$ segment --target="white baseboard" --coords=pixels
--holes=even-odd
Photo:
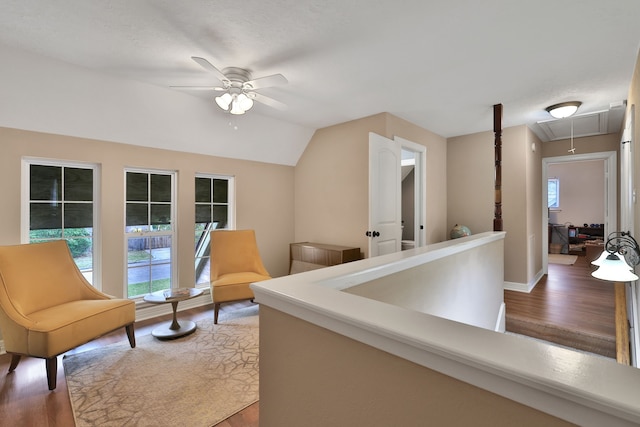
[[[541,269],[532,280],[528,283],[509,282],[505,281],[504,284],[504,290],[508,290],[513,291],[529,293],[534,289],[536,285],[543,276],[544,275]]]

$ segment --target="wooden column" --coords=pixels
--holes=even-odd
[[[501,138],[502,134],[502,104],[497,104],[493,106],[494,122],[494,131],[495,137],[494,141],[495,173],[494,182],[495,180],[495,204],[493,226],[493,231],[503,231],[502,208],[501,182],[502,180],[502,142]]]

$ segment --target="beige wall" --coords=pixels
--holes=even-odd
[[[569,224],[581,226],[585,223],[592,224],[599,224],[604,223],[605,200],[604,199],[605,189],[604,168],[605,160],[593,160],[576,162],[549,164],[548,169],[548,178],[558,178],[560,182],[560,208],[555,216],[558,224]]]
[[[578,138],[574,138],[574,145],[576,149],[576,154],[583,154],[613,151],[619,152],[620,134],[613,134],[601,135]],[[542,142],[542,158],[564,156],[572,156],[567,150],[570,148],[570,139]]]
[[[447,144],[447,185],[448,189],[447,200],[447,230],[451,229],[455,224],[466,225],[475,234],[493,230],[494,204],[494,132],[484,132],[482,133],[449,138]]]
[[[177,234],[178,273],[180,286],[194,285],[194,178],[196,173],[212,173],[236,176],[236,228],[255,228],[261,255],[267,268],[274,277],[287,274],[289,255],[288,244],[293,241],[293,167],[148,148],[109,142],[4,128],[0,128],[0,179],[3,184],[0,188],[0,199],[2,203],[0,226],[0,244],[20,244],[20,192],[21,160],[24,156],[96,163],[100,164],[102,169],[100,210],[102,229],[102,290],[116,296],[123,296],[125,271],[124,214],[124,167],[150,168],[177,171],[178,193]]]
[[[526,125],[504,129],[502,135],[502,208],[503,228],[507,233],[505,241],[505,282],[528,283],[529,238],[535,241],[540,240],[540,229],[528,228],[528,220],[536,206],[536,195],[529,196],[537,173],[534,164],[537,158],[532,155],[531,144],[535,142]],[[481,133],[450,138],[447,145],[447,184],[448,188],[447,201],[448,230],[457,223],[467,225],[474,234],[493,230],[494,206],[494,132],[483,132]],[[536,218],[540,218],[540,209],[536,214]]]
[[[505,281],[520,284],[530,284],[542,269],[542,157],[566,156],[569,140],[542,142],[526,125],[504,129],[502,136],[502,215],[507,235],[505,241]],[[467,225],[474,234],[492,229],[494,213],[494,132],[485,132],[450,138],[447,144],[447,183],[448,187],[447,202],[448,230],[457,223]],[[619,134],[578,138],[574,141],[581,153],[616,151],[619,143]]]
[[[368,225],[368,134],[373,132],[389,138],[397,136],[427,147],[426,183],[426,234],[428,243],[444,240],[446,223],[446,184],[444,178],[446,174],[446,140],[426,130],[386,113],[380,114],[317,130],[295,168],[295,241],[307,241],[359,247],[364,256],[368,256],[368,238],[364,235]]]
[[[265,427],[296,426],[471,426],[565,426],[572,425],[559,419],[377,349],[262,305],[260,312],[260,400],[260,426]]]

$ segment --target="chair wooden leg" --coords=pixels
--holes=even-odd
[[[21,355],[17,354],[12,354],[10,364],[8,373],[9,372],[13,372],[16,368],[21,358]]]
[[[45,359],[48,384],[49,390],[55,390],[57,383],[57,357],[56,356]]]
[[[214,306],[214,324],[218,324],[218,316],[221,303],[215,303]]]
[[[135,348],[136,346],[136,342],[134,328],[134,324],[130,324],[125,327],[127,335],[131,348]]]

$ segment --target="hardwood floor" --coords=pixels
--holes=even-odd
[[[0,356],[0,425],[7,426],[67,427],[75,425],[62,364],[62,356],[58,356],[57,388],[53,391],[48,391],[44,360],[33,358],[23,357],[15,371],[11,374],[7,374],[11,356],[5,355]],[[216,427],[258,427],[259,403],[255,403],[242,411],[216,425]],[[99,348],[114,343],[128,340],[123,329],[109,334],[66,353],[73,354]],[[180,319],[187,319],[195,321],[213,317],[213,304],[179,312]],[[171,315],[136,322],[136,336],[140,337],[147,334],[160,322],[171,320]],[[221,307],[221,313],[237,310],[253,303],[243,302],[226,304]]]
[[[530,294],[510,291],[505,291],[505,298],[508,330],[514,325],[531,323],[550,325],[539,338],[559,341],[563,345],[572,346],[575,340],[563,341],[567,336],[572,337],[579,335],[602,338],[597,347],[615,344],[614,290],[612,285],[590,277],[591,268],[584,257],[579,257],[574,266],[550,264],[548,277],[543,278]],[[14,373],[7,374],[10,357],[2,354],[0,361],[0,424],[19,426],[74,426],[74,421],[60,355],[58,366],[57,389],[52,392],[48,391],[44,360],[24,357]],[[217,427],[258,427],[259,403],[255,403],[244,410],[217,425]],[[70,351],[71,354],[98,348],[127,339],[123,329]],[[179,312],[180,318],[196,321],[213,317],[212,305]],[[169,315],[136,323],[136,336],[148,335],[158,322],[170,320]],[[222,312],[236,310],[252,303],[249,302],[222,305]],[[569,333],[557,334],[550,331],[562,330]],[[600,353],[607,353],[609,349],[599,349]]]
[[[592,267],[583,256],[579,256],[574,265],[549,264],[549,274],[541,279],[530,294],[505,290],[505,299],[508,331],[529,335],[537,338],[615,358],[615,299],[613,283],[605,282],[591,277]]]

